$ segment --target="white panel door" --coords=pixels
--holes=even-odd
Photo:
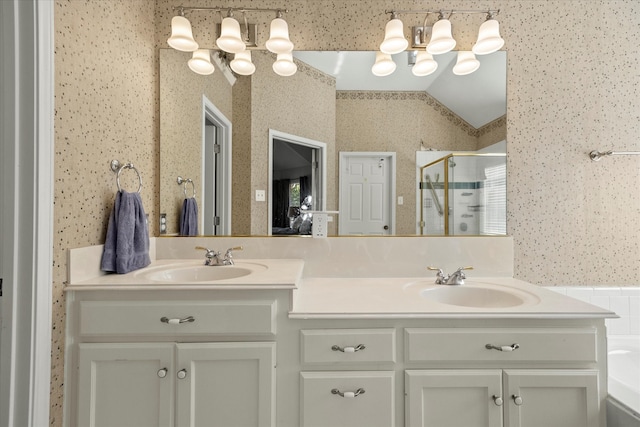
[[[416,427],[501,427],[503,418],[502,401],[502,370],[406,370],[405,375],[405,384],[406,426]]]
[[[174,344],[130,344],[115,343],[111,344],[79,344],[78,395],[77,426],[108,427],[173,427],[173,393],[175,373],[173,366]]]
[[[599,425],[598,374],[597,370],[504,370],[505,416],[505,427],[595,427]]]
[[[177,389],[177,426],[238,427],[275,427],[275,343],[264,343],[214,343],[178,344],[176,368],[178,372]]]
[[[340,178],[340,235],[385,235],[392,234],[394,229],[392,210],[393,206],[393,193],[394,156],[389,153],[341,153]]]

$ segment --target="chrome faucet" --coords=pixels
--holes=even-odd
[[[455,272],[449,275],[445,275],[442,269],[434,267],[429,266],[427,270],[437,271],[436,276],[435,284],[444,285],[460,285],[464,284],[464,280],[466,279],[466,275],[464,274],[463,270],[470,270],[474,267],[462,267],[458,268]]]
[[[205,256],[205,260],[204,265],[209,266],[225,266],[234,265],[232,254],[232,251],[237,250],[242,250],[242,246],[234,247],[228,249],[223,258],[220,253],[202,246],[198,246],[194,249],[206,251]]]

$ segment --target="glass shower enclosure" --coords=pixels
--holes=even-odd
[[[419,181],[418,186],[420,197],[418,231],[420,235],[506,235],[506,153],[451,153],[419,168]]]

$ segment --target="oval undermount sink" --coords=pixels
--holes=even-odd
[[[495,284],[480,282],[468,282],[463,285],[436,285],[422,281],[418,281],[407,284],[404,291],[417,292],[423,299],[439,303],[454,306],[474,308],[512,308],[525,305],[534,305],[540,302],[539,297],[527,291],[513,287]]]
[[[181,283],[210,282],[240,278],[251,274],[257,271],[266,270],[267,267],[261,264],[246,263],[245,265],[222,266],[203,266],[205,265],[190,266],[170,267],[160,268],[144,274],[145,278],[153,281],[173,283]]]

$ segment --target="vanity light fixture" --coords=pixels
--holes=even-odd
[[[393,73],[396,69],[396,64],[392,59],[390,54],[385,53],[381,52],[376,52],[376,59],[374,64],[372,67],[372,73],[377,76],[382,77],[387,76]]]
[[[228,64],[234,72],[240,75],[249,75],[255,73],[255,66],[251,61],[251,54],[247,47],[257,48],[257,25],[247,23],[246,12],[263,12],[276,13],[276,18],[271,22],[270,37],[265,46],[270,51],[277,54],[277,59],[273,66],[274,71],[280,75],[287,76],[294,75],[297,69],[291,53],[294,46],[289,37],[288,23],[281,17],[289,10],[284,9],[250,8],[189,7],[179,6],[173,9],[178,11],[178,16],[172,17],[172,33],[167,42],[172,48],[183,51],[194,52],[193,56],[188,62],[189,68],[200,74],[211,74],[213,70],[209,50],[205,49],[199,50],[199,44],[194,40],[190,21],[184,16],[185,12],[202,11],[218,13],[226,12],[227,16],[221,21],[219,35],[216,41],[216,46],[220,51],[235,54],[234,59]],[[244,27],[232,16],[234,12],[243,13]]]
[[[188,67],[194,72],[201,75],[209,75],[213,73],[215,69],[211,62],[210,51],[207,49],[198,49],[193,52],[192,58],[188,62]]]
[[[444,18],[444,15],[440,12],[438,21],[434,24],[430,41],[426,48],[426,51],[432,54],[443,54],[452,50],[456,46],[456,42],[452,35],[452,29],[450,20]]]
[[[505,42],[499,34],[499,23],[494,17],[494,13],[489,11],[485,22],[480,26],[477,40],[472,49],[473,53],[477,55],[483,55],[493,53],[501,49]]]
[[[412,68],[412,73],[416,76],[426,76],[431,74],[437,70],[438,64],[434,59],[432,55],[425,50],[417,53],[416,61]]]
[[[255,65],[251,61],[251,50],[244,50],[246,51],[236,53],[233,60],[229,64],[232,70],[236,73],[240,75],[250,75],[254,73],[256,69]]]
[[[478,69],[480,64],[474,55],[484,55],[496,52],[504,46],[504,42],[499,33],[499,24],[495,17],[501,10],[393,10],[384,12],[391,15],[391,20],[386,24],[384,41],[380,44],[380,52],[376,54],[376,61],[372,68],[373,75],[385,76],[395,72],[395,66],[390,56],[384,58],[383,54],[395,54],[406,50],[409,44],[405,37],[402,21],[397,17],[402,14],[425,14],[423,26],[412,26],[412,48],[422,50],[415,56],[415,62],[411,60],[412,73],[417,76],[425,76],[434,72],[438,65],[432,56],[447,53],[454,49],[457,43],[452,34],[451,16],[455,14],[486,14],[486,21],[479,27],[478,37],[471,51],[459,52],[457,64],[454,68],[454,74],[463,75],[471,73]],[[427,26],[428,17],[432,14],[438,14],[438,19],[432,27]],[[427,32],[431,32],[430,41],[426,41]]]
[[[453,73],[457,75],[467,75],[472,73],[478,69],[480,65],[480,63],[476,58],[472,51],[459,51],[457,56],[457,60],[456,64],[453,68]]]
[[[297,72],[297,65],[294,63],[292,53],[282,53],[277,55],[277,59],[274,63],[272,67],[275,73],[281,76],[287,77],[291,76]]]
[[[216,45],[222,50],[229,53],[238,53],[246,50],[246,46],[241,36],[240,28],[240,24],[233,16],[232,10],[230,9],[227,16],[222,21],[220,35],[216,41]]]
[[[397,18],[397,14],[392,10],[390,21],[386,23],[385,32],[385,36],[383,41],[380,45],[380,51],[383,53],[392,55],[404,51],[408,46],[408,40],[404,37],[403,24],[401,20]]]
[[[184,16],[184,9],[179,7],[179,15],[172,18],[171,25],[171,35],[167,41],[168,44],[174,49],[187,52],[192,52],[197,50],[199,46],[193,37],[191,24]]]
[[[270,37],[265,44],[266,48],[271,52],[277,54],[288,53],[292,52],[294,46],[289,37],[288,24],[282,17],[282,11],[278,10],[276,13],[276,18],[270,22]]]

